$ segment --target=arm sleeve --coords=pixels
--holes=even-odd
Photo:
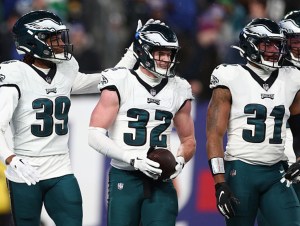
[[[218,65],[213,71],[211,75],[210,82],[210,83],[209,87],[212,89],[219,87],[225,87],[229,88],[229,85],[227,79],[228,79],[227,77],[231,75],[231,68],[230,66],[222,65]]]
[[[14,87],[8,87],[2,86],[4,87],[0,87],[0,100],[1,98],[0,105],[0,155],[1,159],[5,164],[5,160],[10,156],[14,154],[12,150],[10,149],[8,144],[5,138],[5,132],[7,129],[11,120],[14,111],[18,103],[18,99],[19,95],[18,90]]]
[[[130,164],[131,160],[135,158],[136,157],[132,155],[127,151],[123,150],[112,140],[106,135],[107,131],[107,130],[103,128],[93,127],[89,127],[88,140],[89,146],[90,146],[97,151],[105,156],[107,156],[113,159],[114,159],[125,162]]]
[[[135,54],[133,50],[133,43],[132,43],[129,48],[128,48],[126,52],[119,62],[117,63],[115,67],[124,67],[129,69],[133,69],[137,63],[137,60],[134,54]]]
[[[99,93],[99,89],[97,87],[101,77],[101,73],[87,74],[79,72],[78,73],[72,86],[72,90],[71,94],[84,94]]]

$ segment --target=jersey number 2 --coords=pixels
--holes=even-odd
[[[129,121],[128,126],[129,128],[133,128],[136,130],[135,135],[131,133],[124,133],[124,141],[127,145],[134,146],[141,146],[146,144],[147,134],[147,129],[146,127],[148,123],[149,119],[149,112],[143,109],[132,108],[128,110],[127,115],[128,117],[138,119],[137,121]],[[161,134],[170,126],[173,116],[171,112],[159,110],[155,110],[155,120],[163,121],[163,123],[153,128],[150,132],[150,146],[154,146],[167,147],[167,139],[166,135],[162,135]],[[161,139],[160,140],[160,135],[161,135]]]
[[[32,105],[33,109],[37,109],[37,110],[41,109],[44,111],[36,113],[36,120],[43,120],[43,125],[35,124],[31,125],[31,131],[34,136],[39,137],[46,137],[51,135],[54,130],[57,135],[64,135],[68,133],[68,114],[70,107],[71,103],[69,98],[64,96],[55,98],[54,104],[52,100],[45,98],[40,98],[33,101]],[[60,123],[54,123],[54,118],[63,121]],[[55,113],[54,110],[54,105],[55,107]]]

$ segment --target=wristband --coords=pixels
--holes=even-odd
[[[212,175],[223,174],[225,174],[224,163],[224,159],[220,157],[216,157],[214,158],[213,158],[208,161]]]

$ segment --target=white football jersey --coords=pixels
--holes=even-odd
[[[230,90],[232,98],[231,110],[227,132],[228,140],[225,155],[225,160],[234,160],[238,159],[251,164],[271,165],[283,160],[288,160],[284,153],[284,148],[286,137],[286,124],[290,115],[289,108],[293,101],[296,94],[300,89],[300,80],[299,71],[293,67],[285,67],[273,72],[271,76],[265,81],[246,66],[238,65],[220,65],[212,72],[210,88],[222,87],[226,87]]]
[[[122,149],[138,153],[145,156],[150,146],[166,148],[170,150],[170,136],[173,126],[173,119],[176,113],[184,105],[185,101],[193,99],[191,88],[187,81],[179,77],[164,79],[157,85],[152,87],[141,79],[135,72],[124,68],[106,70],[102,73],[103,77],[99,84],[99,89],[113,89],[117,91],[120,103],[118,115],[114,123],[108,131],[109,137]],[[111,163],[115,168],[128,169],[132,168],[127,163],[121,162],[113,159]]]
[[[37,70],[25,63],[20,61],[13,61],[3,62],[0,66],[0,87],[15,87],[18,91],[19,95],[19,99],[11,120],[11,124],[13,132],[14,152],[19,155],[30,156],[46,156],[60,154],[64,154],[69,151],[68,144],[69,135],[68,120],[68,115],[71,104],[70,97],[71,90],[78,93],[91,91],[95,92],[100,79],[100,74],[90,75],[86,75],[78,72],[78,62],[73,58],[69,61],[65,61],[59,64],[56,64],[56,68],[51,69],[47,76],[42,77]]]

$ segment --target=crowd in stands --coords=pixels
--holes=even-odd
[[[71,31],[71,39],[74,45],[74,54],[83,72],[99,71],[105,68],[113,67],[133,39],[132,35],[137,25],[137,20],[140,19],[144,22],[151,18],[160,19],[170,25],[178,35],[181,48],[180,63],[177,69],[179,75],[186,78],[191,84],[195,95],[199,101],[206,101],[210,98],[211,92],[208,87],[211,72],[219,63],[241,63],[242,59],[236,50],[229,47],[237,42],[238,34],[243,26],[253,18],[260,17],[267,17],[278,22],[286,12],[293,10],[300,9],[300,2],[291,0],[126,0],[122,1],[114,0],[83,1],[77,0],[3,0],[0,6],[0,19],[1,23],[0,36],[1,44],[0,61],[21,58],[16,53],[10,33],[12,26],[19,16],[31,10],[42,9],[48,9],[58,14],[68,24]]]

